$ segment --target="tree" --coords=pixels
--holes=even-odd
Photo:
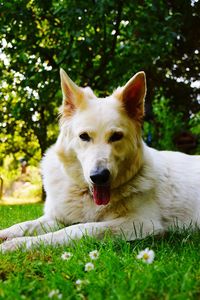
[[[160,94],[169,99],[170,106],[176,111],[181,110],[186,124],[199,110],[199,103],[197,99],[198,90],[191,87],[191,83],[199,79],[199,59],[200,3],[196,1],[181,0],[169,1],[160,0],[156,1],[144,0],[129,1],[99,0],[82,1],[52,0],[47,1],[37,0],[1,0],[0,36],[2,41],[1,66],[1,96],[2,100],[0,126],[7,139],[7,144],[12,145],[9,141],[8,136],[13,133],[20,135],[27,144],[32,136],[37,140],[34,147],[40,147],[42,154],[55,139],[57,129],[53,124],[57,123],[57,108],[61,103],[61,96],[59,78],[59,68],[63,67],[74,81],[83,86],[89,85],[100,95],[106,95],[118,86],[124,84],[135,72],[142,70],[146,71],[148,83],[147,110],[147,120],[152,119],[152,103],[156,95]],[[21,144],[16,142],[14,148],[23,151]],[[33,149],[27,148],[27,155],[33,155]],[[12,147],[4,147],[4,151],[10,151]]]

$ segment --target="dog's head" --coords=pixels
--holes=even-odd
[[[141,134],[141,124],[144,113],[144,101],[146,90],[145,72],[140,72],[133,76],[124,87],[119,88],[110,96],[102,99],[96,97],[90,88],[82,88],[77,86],[67,75],[62,69],[61,71],[61,84],[63,96],[63,103],[61,109],[61,132],[57,142],[57,152],[71,175],[79,182],[82,174],[82,180],[84,180],[93,192],[93,197],[96,204],[100,205],[109,203],[110,197],[110,192],[115,188],[129,180],[137,173],[141,166],[142,147]]]

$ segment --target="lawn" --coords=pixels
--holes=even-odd
[[[132,242],[126,242],[118,238],[113,238],[106,236],[102,242],[88,237],[76,243],[75,247],[60,246],[55,248],[41,246],[40,249],[27,252],[19,250],[15,252],[6,254],[0,254],[0,299],[12,300],[31,299],[93,299],[97,300],[102,299],[120,299],[125,300],[139,299],[143,300],[148,299],[180,299],[184,300],[189,299],[200,299],[200,253],[199,249],[200,241],[200,235],[198,231],[192,233],[189,229],[181,233],[177,232],[171,232],[163,237],[149,237],[145,239]],[[0,206],[0,228],[12,225],[17,222],[38,217],[42,214],[42,204],[30,204],[32,205],[14,206]],[[151,264],[147,264],[137,258],[138,253],[147,247],[155,251],[155,259]],[[90,258],[89,253],[94,250],[98,250],[99,256],[95,261]],[[85,264],[92,261],[94,269],[85,272]],[[62,259],[61,257],[64,252],[69,252],[73,255],[68,259]]]

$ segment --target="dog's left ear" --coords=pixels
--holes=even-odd
[[[136,73],[127,83],[123,88],[122,90],[121,99],[126,110],[129,116],[141,122],[144,116],[144,101],[146,93],[146,78],[145,74],[143,71]]]

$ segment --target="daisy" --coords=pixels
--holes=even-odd
[[[65,260],[69,260],[73,255],[73,254],[69,252],[65,252],[61,255],[61,259]]]
[[[79,290],[79,292],[82,288],[84,286],[90,283],[88,282],[90,281],[86,280],[77,279],[75,283],[77,290]]]
[[[155,254],[153,250],[149,250],[149,248],[145,248],[147,249],[140,251],[138,255],[137,254],[137,259],[142,259],[143,261],[144,262],[148,264],[151,264],[153,262],[155,255]]]
[[[75,283],[78,287],[79,286],[83,284],[83,280],[79,279],[77,279]]]
[[[94,269],[94,264],[90,262],[89,262],[85,264],[85,271],[88,272]]]
[[[90,252],[89,255],[92,260],[94,260],[98,259],[99,255],[99,251],[98,250],[94,250]]]
[[[54,290],[52,290],[48,295],[49,298],[51,298],[55,297],[59,299],[62,299],[62,294],[60,293],[58,289]]]
[[[75,283],[78,290],[81,290],[82,284],[83,286],[84,281],[80,279],[77,279]]]

